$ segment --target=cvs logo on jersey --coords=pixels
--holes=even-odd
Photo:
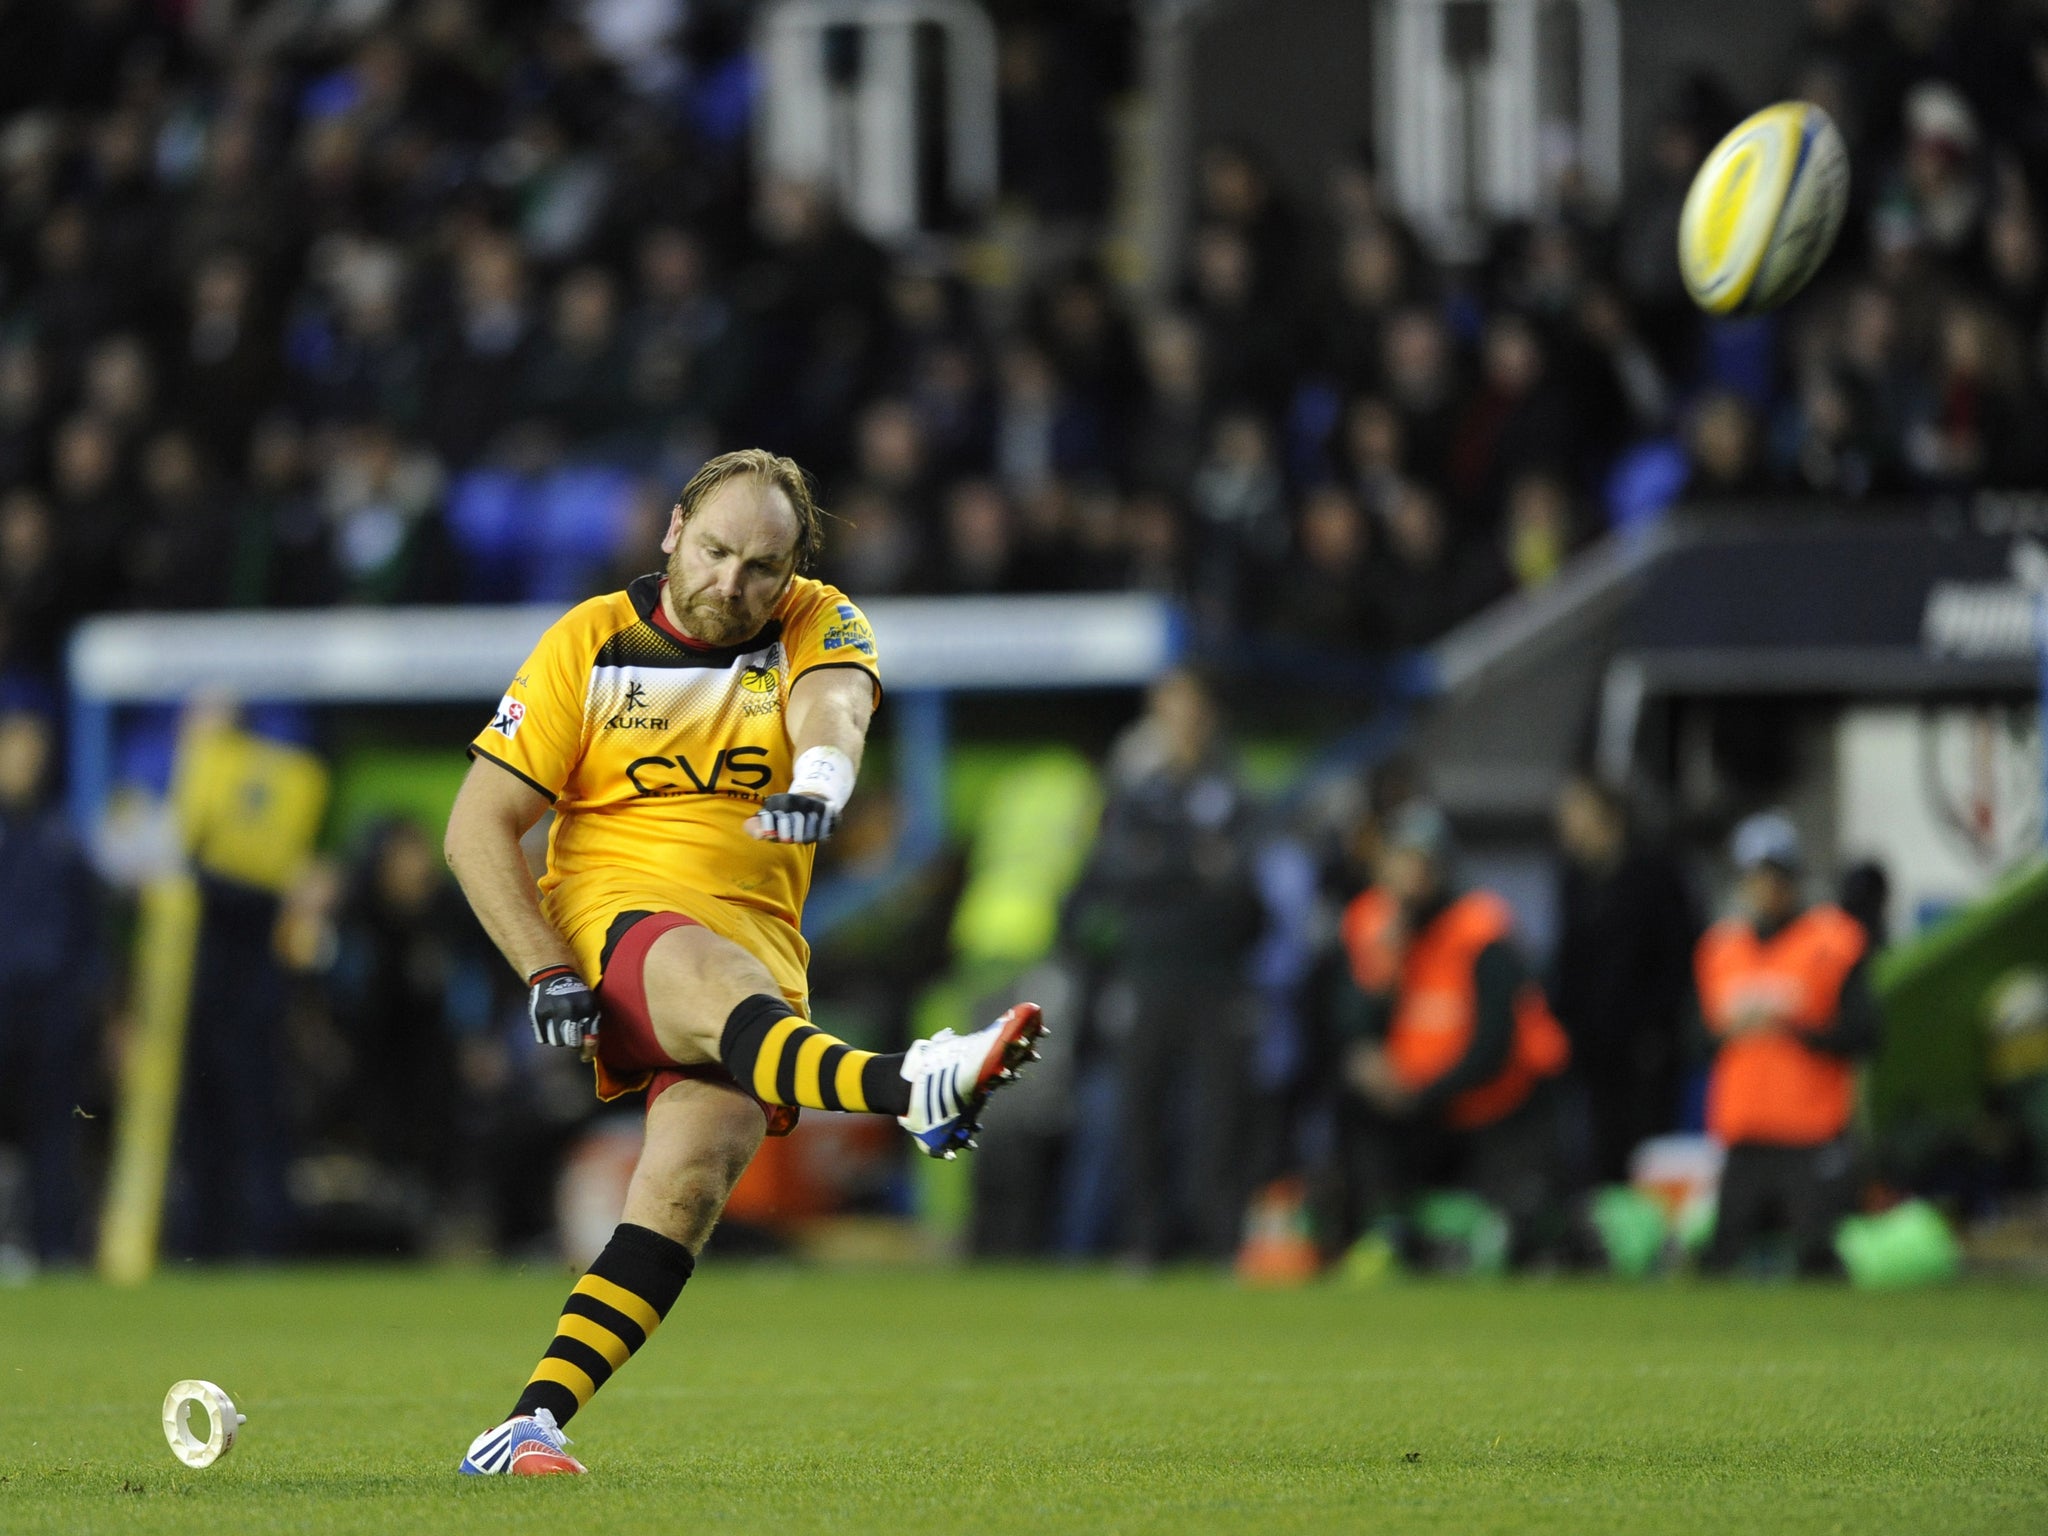
[[[708,773],[701,773],[684,757],[649,756],[636,759],[627,766],[625,773],[641,796],[664,796],[719,792],[722,779],[733,789],[757,793],[766,787],[771,778],[766,747],[750,745],[720,750],[710,765]]]

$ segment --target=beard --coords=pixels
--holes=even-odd
[[[666,571],[672,616],[684,634],[701,643],[715,647],[730,646],[749,638],[760,630],[767,618],[767,612],[756,613],[744,602],[727,602],[708,592],[690,593],[686,585],[679,552],[669,557]]]

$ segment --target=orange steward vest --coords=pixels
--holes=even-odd
[[[1761,941],[1748,921],[1736,917],[1719,922],[1703,936],[1696,951],[1695,970],[1702,1015],[1709,1033],[1719,1039],[1744,1007],[1767,1006],[1778,1016],[1780,1028],[1723,1041],[1715,1058],[1708,1089],[1707,1126],[1712,1135],[1725,1145],[1747,1142],[1789,1146],[1815,1146],[1841,1136],[1852,1116],[1855,1090],[1854,1068],[1848,1060],[1810,1048],[1797,1036],[1826,1027],[1838,1014],[1843,983],[1864,952],[1868,941],[1861,926],[1838,907],[1821,904],[1803,913],[1768,941]]]
[[[1512,912],[1502,899],[1488,892],[1472,892],[1453,901],[1397,954],[1388,941],[1397,903],[1375,887],[1356,897],[1343,916],[1343,937],[1357,984],[1367,992],[1397,991],[1386,1047],[1390,1062],[1403,1085],[1418,1092],[1445,1075],[1466,1054],[1476,1028],[1476,960],[1488,946],[1512,933]],[[1561,1073],[1569,1058],[1569,1044],[1537,984],[1530,981],[1515,999],[1514,1035],[1507,1062],[1492,1080],[1455,1096],[1446,1107],[1445,1123],[1460,1130],[1496,1123],[1521,1106],[1539,1080]]]

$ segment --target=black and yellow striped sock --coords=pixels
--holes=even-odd
[[[902,1054],[881,1054],[858,1050],[810,1025],[781,998],[758,993],[743,1000],[731,1012],[722,1032],[720,1055],[727,1072],[764,1102],[817,1109],[902,1115],[908,1112],[910,1085],[900,1074]]]
[[[694,1257],[684,1245],[642,1226],[620,1223],[601,1254],[572,1290],[558,1324],[556,1336],[531,1376],[514,1409],[513,1418],[548,1407],[558,1424],[566,1423],[653,1333],[674,1303],[694,1269]]]

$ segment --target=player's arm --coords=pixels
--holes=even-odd
[[[450,812],[444,844],[445,858],[485,931],[529,986],[529,1013],[538,1042],[584,1049],[587,1055],[597,1036],[598,1016],[595,999],[576,970],[569,945],[543,915],[521,842],[550,804],[531,784],[492,761],[474,760]]]
[[[793,682],[784,715],[795,761],[789,791],[767,796],[760,811],[746,826],[755,837],[771,841],[811,844],[829,837],[853,789],[875,703],[875,677],[862,666],[832,666],[807,671]]]

